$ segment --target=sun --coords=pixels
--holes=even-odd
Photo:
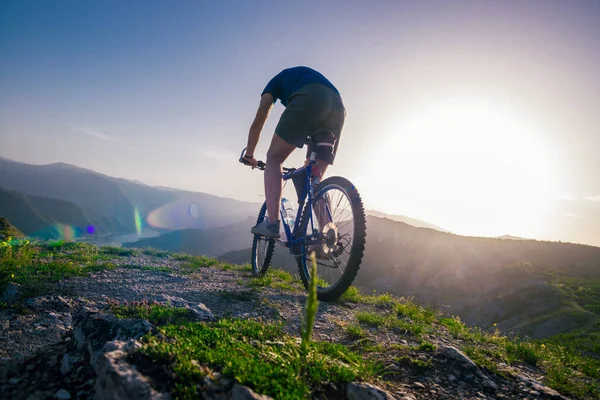
[[[554,191],[554,174],[548,151],[542,138],[511,113],[474,102],[451,100],[415,114],[410,118],[390,122],[386,138],[371,157],[370,174],[359,177],[360,184],[365,186],[365,191],[383,211],[399,213],[427,220],[460,234],[488,236],[507,234],[530,236],[543,234]]]

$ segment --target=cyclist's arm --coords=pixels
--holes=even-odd
[[[270,93],[266,93],[262,95],[258,109],[249,131],[247,147],[246,154],[254,156],[254,152],[259,140],[262,129],[269,115],[271,109],[273,105],[274,101],[273,95]]]

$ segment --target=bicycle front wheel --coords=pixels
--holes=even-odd
[[[302,245],[297,257],[299,273],[304,285],[308,290],[310,279],[310,254],[315,251],[317,260],[317,297],[323,301],[330,301],[339,298],[353,282],[359,269],[363,256],[366,240],[366,221],[363,204],[359,194],[355,187],[347,179],[340,177],[331,177],[324,180],[313,189],[315,193],[312,204],[312,211],[309,216],[309,205],[305,206],[300,227],[302,232],[306,232],[306,239]]]
[[[266,273],[270,265],[273,256],[275,244],[275,240],[271,238],[267,238],[259,235],[254,235],[252,245],[251,260],[252,272],[253,276],[261,276]],[[264,202],[260,210],[257,220],[257,224],[261,223],[264,219],[266,214],[266,202]]]

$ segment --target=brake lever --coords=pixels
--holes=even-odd
[[[244,158],[245,152],[247,148],[244,148],[241,153],[239,160],[240,163],[247,165],[251,165],[251,164],[248,160]],[[264,170],[266,166],[266,164],[262,161],[258,161],[257,164],[256,168],[257,168],[260,170]]]

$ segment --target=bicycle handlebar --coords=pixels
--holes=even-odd
[[[239,160],[240,163],[247,165],[251,165],[244,157],[246,149],[247,148],[244,148],[241,153]],[[256,168],[260,170],[264,170],[266,165],[263,161],[258,161],[258,164]],[[288,173],[295,171],[298,168],[292,168],[282,167],[283,172]]]
[[[245,147],[242,151],[241,156],[240,154],[239,162],[246,165],[251,165],[251,163],[244,158],[244,157],[246,149]],[[257,168],[260,170],[264,170],[266,165],[263,161],[258,161],[256,168]]]

